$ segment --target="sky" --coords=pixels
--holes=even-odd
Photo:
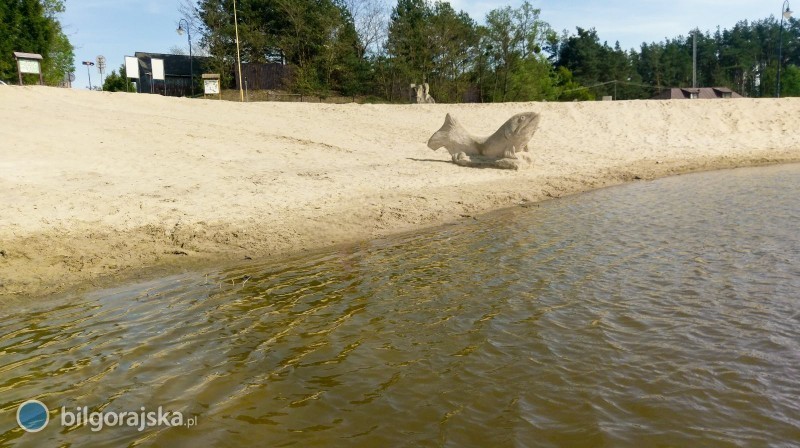
[[[611,0],[601,1],[579,0],[530,0],[534,7],[541,9],[541,18],[559,31],[566,29],[573,33],[576,27],[595,28],[601,41],[607,41],[612,47],[617,40],[624,49],[639,48],[642,42],[657,42],[682,35],[697,27],[702,31],[715,31],[717,27],[730,28],[741,20],[756,20],[780,15],[782,2],[775,0]],[[176,32],[179,18],[178,7],[181,0],[66,0],[66,12],[59,18],[75,49],[76,77],[73,88],[88,89],[90,76],[92,85],[98,85],[99,75],[96,67],[82,66],[83,61],[95,61],[98,55],[104,55],[107,61],[107,74],[113,69],[118,70],[126,55],[131,56],[137,51],[167,53],[171,48],[180,47],[188,54],[187,35],[180,36]],[[450,0],[454,9],[467,11],[471,17],[480,23],[490,10],[509,5],[516,8],[523,0]]]

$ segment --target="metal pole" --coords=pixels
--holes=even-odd
[[[235,29],[236,39],[237,55],[238,75],[240,95],[240,102],[244,102],[244,94],[242,82],[242,74],[241,65],[240,48],[238,30],[238,23],[236,7],[236,2],[237,1],[233,0],[234,14]]]
[[[94,90],[93,89],[91,81],[90,67],[95,65],[94,62],[88,61],[83,61],[82,64],[86,66],[87,66],[87,72],[89,80],[89,86],[90,90]]]
[[[693,88],[698,88],[697,79],[697,31],[699,30],[695,30],[693,34]]]
[[[193,55],[192,48],[191,35],[190,24],[187,19],[183,18],[179,20],[179,26],[177,30],[178,34],[182,36],[183,32],[182,23],[186,23],[186,29],[189,48],[190,66],[190,85],[191,97],[195,96],[194,95],[194,83],[193,60]]]
[[[790,9],[789,2],[788,0],[784,0],[781,9],[781,21],[779,37],[778,71],[777,74],[776,90],[775,94],[776,98],[780,98],[781,93],[780,89],[781,85],[782,53],[782,40],[783,26],[784,18],[789,19],[787,18],[791,17],[792,12]]]
[[[775,97],[780,98],[781,73],[782,59],[782,43],[783,21],[783,14],[781,17],[781,22],[779,36],[779,45],[778,66]]]
[[[192,48],[191,35],[190,26],[187,20],[187,33],[189,46],[190,58],[190,84],[191,96],[194,97],[194,81],[193,74],[194,76],[193,67],[193,57]]]

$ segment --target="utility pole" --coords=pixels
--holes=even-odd
[[[775,96],[780,99],[781,93],[781,79],[782,57],[782,39],[784,18],[788,20],[794,12],[790,10],[789,2],[788,0],[784,0],[782,7],[782,12],[779,39],[778,62],[778,66],[776,87],[776,91]]]
[[[244,92],[242,82],[242,73],[241,64],[240,49],[238,29],[238,24],[236,6],[236,2],[237,1],[233,0],[234,15],[235,29],[236,39],[237,53],[238,75],[239,86],[240,94],[240,101],[244,103]]]
[[[99,72],[100,76],[100,80],[101,90],[104,82],[104,75],[106,67],[106,60],[104,56],[100,55],[96,57],[97,68]]]
[[[697,77],[697,35],[698,29],[695,29],[693,35],[693,88],[698,88]]]

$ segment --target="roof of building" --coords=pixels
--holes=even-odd
[[[22,52],[13,52],[15,58],[18,59],[32,59],[41,60],[44,58],[39,54],[28,53]]]
[[[701,88],[673,88],[665,89],[657,95],[652,98],[654,99],[710,99],[733,98],[742,98],[742,96],[728,88],[724,87],[705,87]]]
[[[135,52],[135,56],[138,60],[141,73],[151,71],[150,58],[161,59],[164,61],[165,76],[184,76],[188,77],[192,70],[195,75],[201,74],[210,66],[211,58],[202,56],[192,56],[191,58],[187,55],[166,54],[142,52]]]

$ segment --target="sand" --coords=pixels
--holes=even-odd
[[[335,105],[300,103],[241,103],[32,87],[0,86],[0,301],[18,300],[109,284],[136,277],[251,258],[267,258],[436,225],[496,209],[625,182],[701,170],[800,161],[800,134],[796,128],[800,99],[765,99],[591,102],[581,103],[517,103],[482,105]],[[541,124],[531,143],[535,167],[520,172],[454,166],[446,150],[431,151],[425,144],[449,111],[472,133],[492,133],[513,114],[525,111],[542,113]]]

